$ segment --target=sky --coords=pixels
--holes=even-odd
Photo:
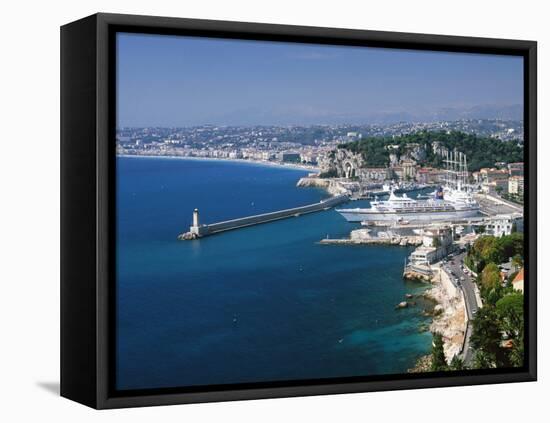
[[[523,61],[521,57],[323,45],[205,38],[195,37],[118,33],[117,38],[117,127],[176,127],[203,125],[271,125],[352,124],[387,123],[393,121],[431,120],[461,118],[520,118],[523,105]]]

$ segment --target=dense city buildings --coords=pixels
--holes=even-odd
[[[319,155],[332,150],[340,144],[368,137],[395,137],[420,131],[449,132],[455,131],[489,137],[504,141],[513,140],[523,143],[523,123],[519,121],[487,120],[482,119],[422,123],[406,122],[383,125],[323,125],[301,126],[222,126],[208,125],[180,128],[120,128],[117,132],[117,153],[133,155],[164,155],[272,161],[282,160],[316,165]],[[403,176],[414,177],[415,170],[405,165]]]
[[[320,169],[321,175],[362,181],[368,184],[380,184],[391,180],[431,185],[444,183],[447,175],[443,161],[453,152],[439,136],[429,142],[403,142],[403,137],[412,136],[419,133],[450,134],[471,134],[504,143],[515,143],[521,147],[523,142],[523,123],[518,121],[484,120],[458,120],[460,121],[417,123],[399,123],[384,125],[323,125],[301,126],[219,126],[209,125],[180,128],[122,128],[117,131],[117,153],[121,155],[166,156],[258,161],[307,166]],[[523,163],[502,161],[488,162],[492,167],[484,167],[468,172],[468,179],[484,193],[510,195],[510,199],[517,200],[523,195]],[[362,139],[386,139],[382,148],[385,159],[375,161],[380,152],[350,151],[348,146],[360,144]]]

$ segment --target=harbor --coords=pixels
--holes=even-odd
[[[388,181],[381,183],[358,181],[348,166],[345,177],[323,178],[316,173],[300,178],[296,186],[322,189],[332,196],[313,204],[206,224],[200,222],[198,208],[193,211],[193,222],[188,231],[178,236],[178,240],[194,240],[228,231],[332,209],[352,227],[346,236],[331,237],[330,232],[314,243],[333,253],[332,246],[349,252],[349,247],[370,248],[385,246],[409,247],[402,269],[402,280],[425,284],[426,288],[420,296],[436,304],[433,311],[422,309],[422,315],[432,317],[428,331],[441,335],[447,364],[458,358],[467,367],[473,366],[474,353],[470,341],[473,320],[478,309],[483,306],[478,285],[464,265],[465,252],[482,236],[499,238],[523,230],[523,209],[521,205],[503,198],[495,192],[485,192],[471,183],[465,155],[457,151],[443,153],[446,169],[439,183],[425,183]],[[396,305],[395,310],[416,307],[418,301],[405,301]],[[355,202],[361,207],[352,207],[344,203]]]

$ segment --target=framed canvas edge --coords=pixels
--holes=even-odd
[[[255,399],[367,392],[532,381],[537,380],[536,281],[536,167],[537,108],[536,95],[536,58],[537,44],[533,41],[511,40],[423,34],[294,26],[130,15],[108,14],[98,13],[97,18],[97,230],[97,399],[95,407],[101,409]],[[529,299],[528,322],[529,365],[526,371],[514,373],[439,377],[399,380],[235,390],[224,390],[208,392],[123,396],[112,396],[109,387],[110,368],[109,357],[109,347],[113,339],[109,338],[109,301],[113,300],[109,295],[109,232],[112,227],[112,217],[109,206],[113,199],[112,181],[113,175],[110,141],[110,127],[115,112],[110,108],[109,94],[114,88],[109,78],[110,69],[113,65],[113,57],[109,57],[109,43],[110,29],[125,26],[149,27],[155,30],[195,30],[220,31],[233,34],[235,38],[259,34],[289,37],[298,37],[340,40],[344,42],[355,39],[364,42],[403,44],[412,48],[449,51],[485,50],[490,51],[500,50],[513,51],[523,54],[528,64],[528,73],[525,77],[527,92],[526,114],[529,130],[525,141],[528,146],[528,191],[526,204],[529,230],[528,285],[527,294]]]

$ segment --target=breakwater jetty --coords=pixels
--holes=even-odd
[[[250,226],[266,223],[291,217],[296,217],[301,215],[329,209],[337,205],[348,201],[350,197],[346,194],[337,195],[313,204],[272,212],[239,218],[210,224],[200,224],[199,217],[199,212],[196,208],[193,213],[193,223],[189,231],[178,236],[178,240],[191,240],[218,233]]]

